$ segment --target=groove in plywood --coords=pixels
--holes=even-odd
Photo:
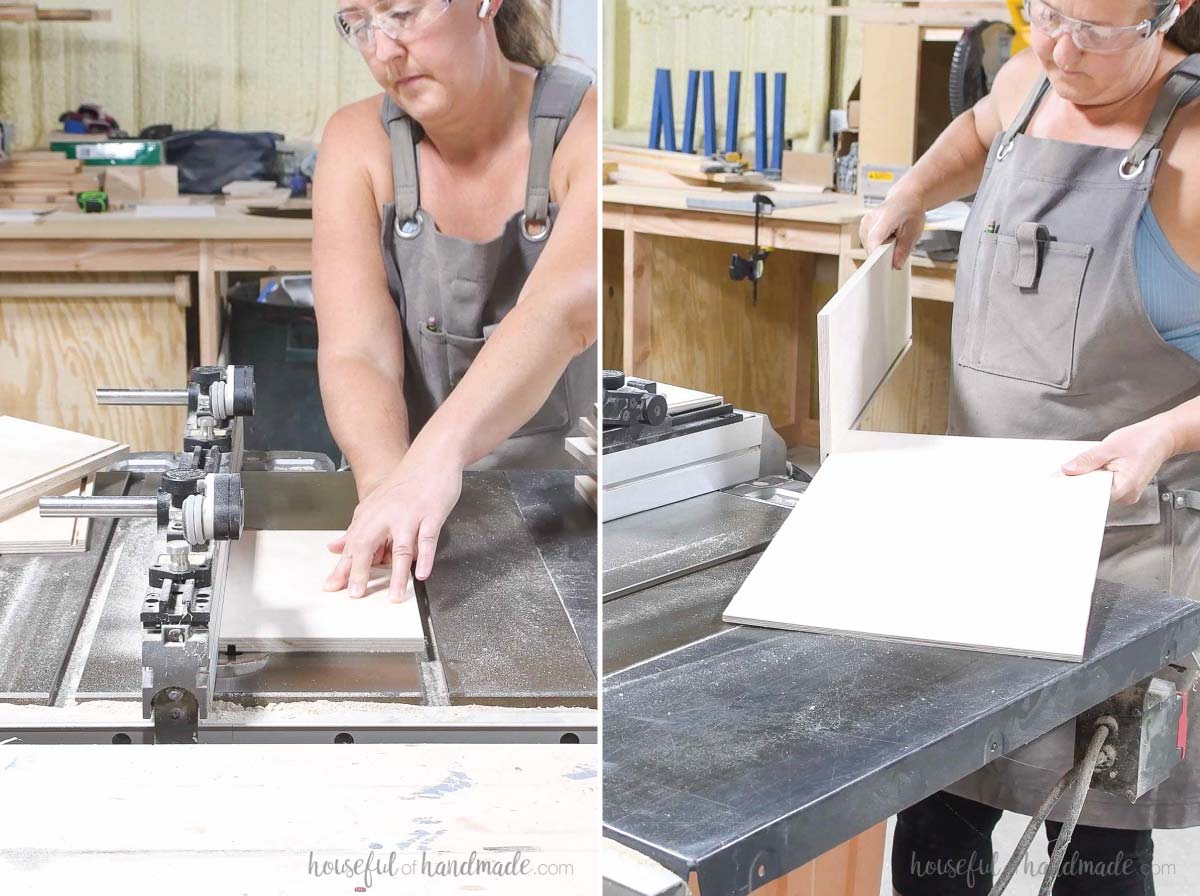
[[[821,446],[822,457],[841,450],[848,433],[857,427],[868,405],[910,344],[912,337],[912,319],[908,269],[894,270],[892,266],[894,244],[886,244],[875,251],[864,265],[855,272],[817,316],[819,342]]]
[[[128,446],[81,433],[72,432],[12,417],[0,417],[0,521],[32,507],[39,498],[97,471],[122,458],[128,453]]]
[[[0,520],[0,554],[76,553],[86,550],[91,520],[87,518],[46,518],[41,516],[38,507],[33,507],[8,519]],[[92,494],[92,480],[84,479],[72,486],[53,490],[53,494],[70,497]]]

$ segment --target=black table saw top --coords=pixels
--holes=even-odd
[[[436,568],[426,587],[433,634],[450,704],[481,704],[505,706],[596,706],[596,514],[576,495],[571,471],[465,473],[462,498],[443,530]],[[81,700],[141,700],[141,628],[138,615],[145,595],[147,566],[156,546],[157,528],[153,519],[94,520],[88,552],[79,554],[0,558],[0,702],[52,705],[64,695]],[[217,692],[223,700],[362,699],[425,703],[417,654],[298,654],[289,655]],[[97,480],[97,494],[153,494],[158,474],[102,474]],[[335,474],[294,473],[287,476],[340,476]]]
[[[653,858],[685,879],[695,871],[703,893],[743,894],[784,874],[1074,716],[1200,646],[1200,605],[1182,598],[1103,583],[1096,587],[1085,661],[1074,663],[725,624],[719,616],[760,555],[738,547],[731,560],[714,566],[705,547],[697,571],[688,573],[683,551],[655,543],[678,575],[643,590],[630,592],[605,604],[604,757],[604,834]]]

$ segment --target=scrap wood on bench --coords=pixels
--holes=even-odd
[[[0,208],[75,208],[77,194],[101,189],[100,172],[86,171],[82,162],[69,159],[63,153],[43,151],[14,152],[7,161],[0,164]]]
[[[674,186],[696,188],[736,189],[740,187],[758,187],[765,180],[761,173],[749,170],[746,162],[732,161],[705,156],[627,146],[605,145],[603,154],[605,163],[616,163],[616,170],[608,175],[614,182],[643,186]]]

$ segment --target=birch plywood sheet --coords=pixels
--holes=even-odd
[[[1059,472],[1061,465],[1093,443],[990,439],[856,432],[854,449],[831,455],[724,613],[724,621],[798,630],[842,633],[1076,661],[1082,658],[1112,479],[1107,470],[1069,478]]]
[[[865,409],[912,342],[912,315],[909,269],[892,270],[893,243],[877,249],[817,315],[821,449],[823,457],[843,449],[847,432],[856,429]]]
[[[392,603],[387,595],[391,567],[375,567],[365,598],[351,599],[346,592],[330,593],[321,587],[338,560],[326,547],[341,531],[247,531],[239,541],[232,543],[222,613],[221,642],[234,643],[242,650],[329,650],[414,652],[424,650],[424,634],[412,582],[405,603]]]
[[[86,518],[44,518],[36,506],[5,520],[0,521],[0,555],[7,554],[77,553],[86,550],[91,520]],[[58,489],[53,494],[72,497],[92,494],[93,484],[90,480],[81,480],[74,488]]]
[[[39,497],[49,494],[107,466],[129,453],[127,446],[95,437],[6,416],[0,418],[0,519],[6,519],[33,506]]]

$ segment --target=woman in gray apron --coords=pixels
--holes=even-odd
[[[1200,487],[1200,195],[1200,102],[1200,41],[1200,22],[1192,0],[1027,0],[1033,47],[1004,66],[989,96],[955,121],[862,225],[863,240],[869,249],[895,238],[897,266],[903,263],[922,231],[925,210],[977,191],[961,245],[952,329],[950,435],[1093,440],[1103,443],[1066,466],[1069,475],[1110,468],[1115,475],[1099,577],[1200,598],[1200,514],[1183,506],[1182,493]],[[900,814],[892,858],[894,888],[903,896],[988,892],[992,878],[991,831],[1005,809],[1031,815],[1073,761],[1073,724],[1069,723]],[[1152,894],[1152,829],[1200,825],[1200,700],[1193,699],[1187,759],[1167,781],[1134,803],[1091,792],[1054,894]],[[1067,806],[1064,800],[1046,830],[1054,842]]]
[[[417,578],[429,577],[442,524],[459,498],[464,468],[560,468],[572,465],[562,445],[576,419],[591,412],[597,397],[596,324],[597,215],[596,106],[590,78],[552,63],[557,55],[547,0],[341,0],[335,13],[339,33],[362,55],[386,94],[345,107],[330,120],[322,142],[314,190],[314,272],[322,394],[332,432],[356,473],[360,502],[349,531],[330,547],[342,556],[325,587],[363,596],[371,565],[392,556],[392,599],[403,600],[414,560]]]

